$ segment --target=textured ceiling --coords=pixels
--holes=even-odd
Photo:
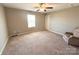
[[[33,11],[37,12],[35,8],[33,7],[39,4],[37,3],[3,3],[2,5],[6,7],[13,8],[21,9],[26,10]],[[68,8],[76,6],[79,6],[79,4],[73,3],[75,4],[63,3],[47,3],[49,4],[54,8],[50,10],[48,10],[45,12],[42,13],[46,13],[56,11]]]

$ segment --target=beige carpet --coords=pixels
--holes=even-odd
[[[36,32],[32,33],[19,36],[13,37],[10,39],[9,40],[7,45],[3,52],[3,55],[52,55],[55,54],[53,55],[60,54],[79,54],[79,48],[77,47],[75,47],[67,45],[67,43],[63,40],[62,36],[59,35],[48,31],[39,31],[41,32]]]

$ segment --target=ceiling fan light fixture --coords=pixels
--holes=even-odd
[[[40,3],[39,6],[34,7],[37,8],[37,11],[41,11],[45,12],[50,9],[53,9],[53,7],[46,3]]]

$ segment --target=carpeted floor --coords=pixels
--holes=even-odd
[[[19,36],[13,37],[10,39],[9,39],[8,43],[3,52],[3,55],[55,55],[58,54],[56,55],[61,54],[69,54],[67,55],[72,54],[79,54],[79,48],[77,47],[70,46],[63,40],[62,36],[59,35],[48,31],[39,31],[41,32],[36,32],[32,33]]]

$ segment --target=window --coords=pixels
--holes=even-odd
[[[27,17],[28,27],[35,27],[35,15],[29,15],[28,13]]]

